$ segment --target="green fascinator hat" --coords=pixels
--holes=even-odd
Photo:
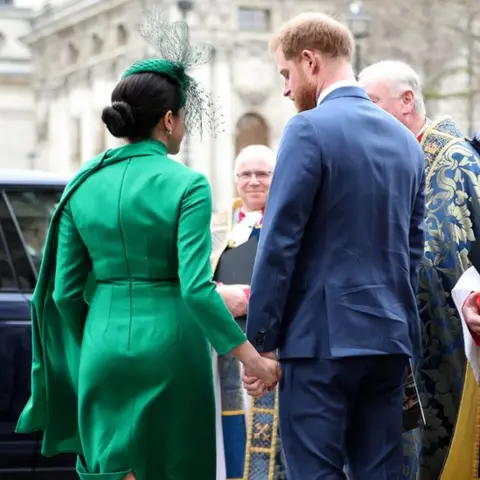
[[[187,23],[183,21],[169,22],[162,11],[154,8],[147,13],[140,28],[140,33],[155,53],[155,56],[138,61],[129,67],[122,75],[122,79],[135,74],[144,73],[157,73],[167,76],[178,83],[181,91],[182,105],[185,112],[185,126],[188,134],[202,137],[205,131],[215,136],[223,130],[224,120],[218,103],[208,91],[195,79],[186,72],[190,70],[208,63],[214,55],[214,49],[211,45],[203,43],[190,44],[189,29]]]

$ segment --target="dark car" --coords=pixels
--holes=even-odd
[[[0,171],[0,479],[10,480],[64,480],[77,479],[74,469],[75,459],[72,455],[60,455],[50,458],[41,456],[42,434],[20,435],[14,433],[16,422],[30,394],[31,342],[30,315],[30,301],[35,285],[43,252],[46,234],[50,219],[68,180],[66,176],[46,172]]]

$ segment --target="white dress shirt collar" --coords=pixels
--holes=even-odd
[[[328,95],[335,90],[339,88],[346,87],[358,86],[358,83],[356,81],[348,80],[343,80],[335,82],[321,92],[319,97],[317,101],[317,105],[319,105],[325,98]]]

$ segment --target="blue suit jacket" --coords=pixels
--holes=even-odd
[[[413,134],[398,121],[373,103],[361,88],[353,86],[335,89],[316,108],[294,116],[287,125],[281,142],[262,228],[251,288],[246,336],[261,353],[279,349],[280,358],[328,358],[384,354],[405,354],[418,357],[421,350],[420,324],[415,295],[418,285],[418,273],[424,247],[424,154]]]

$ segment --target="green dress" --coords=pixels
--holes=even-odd
[[[32,304],[33,361],[32,366],[32,395],[18,422],[17,431],[23,433],[39,430],[44,432],[43,454],[48,455],[71,451],[80,455],[77,464],[80,479],[119,480],[132,471],[138,480],[210,480],[216,477],[214,396],[210,347],[222,355],[244,342],[246,338],[215,291],[210,263],[211,241],[209,228],[212,209],[210,186],[204,176],[168,158],[165,147],[159,142],[148,140],[111,150],[87,164],[67,187],[49,229],[45,254]],[[91,293],[88,303],[84,300],[87,284]]]

